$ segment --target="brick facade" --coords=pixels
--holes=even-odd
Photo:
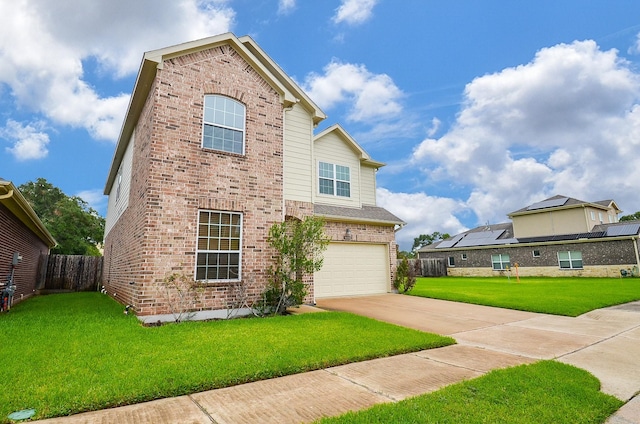
[[[269,228],[284,219],[300,219],[314,214],[313,193],[298,192],[292,195],[297,201],[285,200],[284,173],[285,139],[303,153],[286,156],[295,164],[290,179],[313,177],[311,172],[313,145],[312,124],[325,118],[324,113],[246,36],[241,41],[228,33],[219,36],[158,50],[145,54],[104,191],[110,196],[110,209],[107,214],[108,229],[105,241],[103,277],[107,291],[121,302],[132,306],[135,313],[145,322],[171,319],[171,309],[164,283],[169,274],[180,274],[195,280],[199,226],[198,218],[201,211],[225,212],[242,215],[240,281],[212,280],[198,284],[203,289],[198,304],[188,306],[200,318],[223,318],[233,310],[247,307],[259,299],[268,283],[267,270],[271,264],[274,253],[267,243]],[[244,154],[228,153],[202,147],[205,95],[218,95],[230,98],[245,106]],[[402,222],[385,211],[390,222],[381,221],[381,225],[328,222],[325,229],[335,239],[349,227],[359,242],[388,244],[393,278],[396,250],[394,228]],[[292,132],[285,137],[283,125],[285,110],[296,110],[295,120],[288,121]],[[312,275],[304,278],[309,290],[308,302],[314,299]],[[120,187],[126,187],[128,203],[118,196]],[[301,187],[311,187],[312,181],[301,181]],[[121,175],[126,175],[125,184],[119,185]],[[344,221],[354,221],[348,215]]]
[[[240,212],[243,217],[242,260],[242,281],[250,298],[255,300],[263,290],[270,255],[266,239],[268,228],[283,218],[283,136],[282,131],[283,111],[278,94],[230,46],[221,46],[165,61],[157,73],[153,86],[135,130],[135,147],[129,207],[106,238],[105,253],[106,286],[122,302],[132,305],[138,315],[153,315],[170,313],[161,285],[166,276],[174,272],[194,276],[198,210]],[[245,155],[236,155],[202,148],[203,101],[206,94],[221,94],[241,102],[246,108]],[[233,285],[228,283],[205,284],[198,310],[224,309],[235,302]]]
[[[6,207],[0,204],[0,240],[0,277],[4,283],[11,272],[11,268],[14,252],[18,252],[22,257],[14,272],[14,282],[16,286],[13,303],[15,304],[31,296],[35,293],[40,265],[41,255],[49,254],[49,247]]]

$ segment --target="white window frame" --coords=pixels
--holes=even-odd
[[[493,270],[498,271],[507,270],[505,269],[510,268],[510,255],[506,254],[492,254],[491,256],[492,268]],[[497,265],[498,267],[495,266]]]
[[[558,251],[557,253],[558,261],[558,265],[560,269],[583,269],[582,251]],[[564,262],[565,266],[562,266]],[[561,259],[561,255],[563,256]]]
[[[341,165],[323,161],[318,161],[318,191],[319,195],[331,196],[347,198],[351,198],[351,171],[349,166]],[[330,188],[332,192],[322,192],[323,188]],[[345,184],[349,194],[344,195],[344,186]],[[331,183],[330,187],[325,184],[323,186],[322,181],[329,182]],[[345,170],[347,175],[348,180],[344,178]]]
[[[449,256],[447,259],[447,263],[449,267],[455,267],[455,260],[454,256]]]
[[[591,220],[594,221],[596,220],[595,211],[590,211]]]
[[[211,210],[202,209],[198,211],[196,242],[196,261],[194,273],[196,281],[213,282],[240,281],[242,274],[242,250],[243,214],[238,212]],[[216,278],[210,278],[213,273]],[[224,217],[229,216],[228,222]]]
[[[467,253],[461,253],[461,260],[467,260]]]
[[[246,121],[246,108],[244,104],[232,98],[225,96],[224,95],[204,95],[202,138],[201,142],[202,148],[234,154],[245,155]]]
[[[540,250],[535,249],[533,250],[532,251],[532,255],[535,259],[536,258],[541,256],[540,251]]]

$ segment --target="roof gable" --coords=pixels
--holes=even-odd
[[[334,135],[345,143],[356,155],[362,164],[364,164],[378,168],[386,165],[384,163],[373,160],[365,150],[338,124],[334,124],[334,125],[326,129],[314,136],[314,143],[320,141],[330,134]]]
[[[283,107],[288,107],[300,102],[312,117],[314,125],[326,118],[325,114],[283,70],[265,54],[250,37],[245,36],[240,39],[230,32],[202,39],[163,48],[144,53],[125,117],[119,136],[104,190],[104,194],[108,195],[115,180],[119,166],[145,103],[158,69],[162,69],[164,61],[174,58],[224,45],[229,45],[266,81],[279,93]]]

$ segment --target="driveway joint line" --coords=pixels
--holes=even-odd
[[[322,369],[331,375],[335,376],[356,386],[363,388],[369,392],[379,395],[389,400],[394,403],[398,402],[402,399],[397,399],[392,396],[387,394],[383,392],[378,391],[368,386],[346,377],[337,373],[333,372],[328,369]]]
[[[208,412],[199,402],[194,399],[192,395],[188,395],[188,397],[201,411],[206,417],[208,417],[212,424],[219,424]]]

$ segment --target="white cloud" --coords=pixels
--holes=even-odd
[[[85,201],[90,207],[99,212],[104,209],[106,209],[107,200],[107,196],[104,195],[102,189],[93,189],[89,190],[85,190],[78,193],[75,195]]]
[[[285,15],[291,13],[296,6],[296,0],[279,0],[278,14]]]
[[[303,85],[305,90],[321,107],[329,109],[340,103],[348,102],[353,104],[347,118],[359,122],[393,118],[400,114],[402,107],[399,101],[403,94],[388,75],[371,73],[365,66],[339,62],[334,60],[324,68],[324,75],[313,73],[307,76]]]
[[[332,18],[335,23],[345,22],[352,25],[360,24],[370,19],[373,13],[373,9],[379,0],[342,0],[341,5],[336,9],[336,13]]]
[[[458,219],[454,214],[463,212],[466,208],[463,202],[448,198],[430,196],[424,193],[395,193],[383,188],[377,188],[377,205],[386,209],[407,223],[404,228],[396,233],[396,242],[400,245],[400,249],[410,251],[415,238],[422,234],[432,234],[433,232],[448,233],[452,235],[468,230]]]
[[[115,0],[107,2],[88,2],[81,0],[69,0],[62,2],[51,2],[47,0],[25,0],[0,3],[0,84],[6,84],[17,106],[38,113],[58,124],[85,128],[93,138],[114,140],[118,134],[128,101],[129,94],[118,94],[106,97],[101,96],[85,79],[83,61],[94,58],[102,74],[117,78],[135,73],[138,69],[143,52],[173,44],[228,31],[235,15],[223,0],[185,0],[163,3],[161,8],[154,0]]]
[[[461,186],[469,188],[470,195],[465,203],[475,211],[479,223],[506,221],[505,214],[532,202],[556,194],[562,194],[589,201],[638,198],[631,182],[640,180],[640,170],[631,158],[640,156],[640,107],[637,103],[640,92],[640,77],[614,50],[601,51],[593,40],[558,45],[540,50],[530,63],[477,78],[466,86],[463,106],[454,125],[441,138],[427,138],[413,152],[413,166],[421,166],[431,180],[451,179]],[[640,200],[634,200],[633,208],[640,208]]]
[[[5,127],[0,129],[0,136],[14,143],[12,147],[5,149],[13,155],[17,160],[22,161],[38,159],[42,159],[48,155],[48,151],[47,146],[50,140],[48,135],[44,130],[44,123],[38,122],[24,125],[13,120],[8,120]]]

